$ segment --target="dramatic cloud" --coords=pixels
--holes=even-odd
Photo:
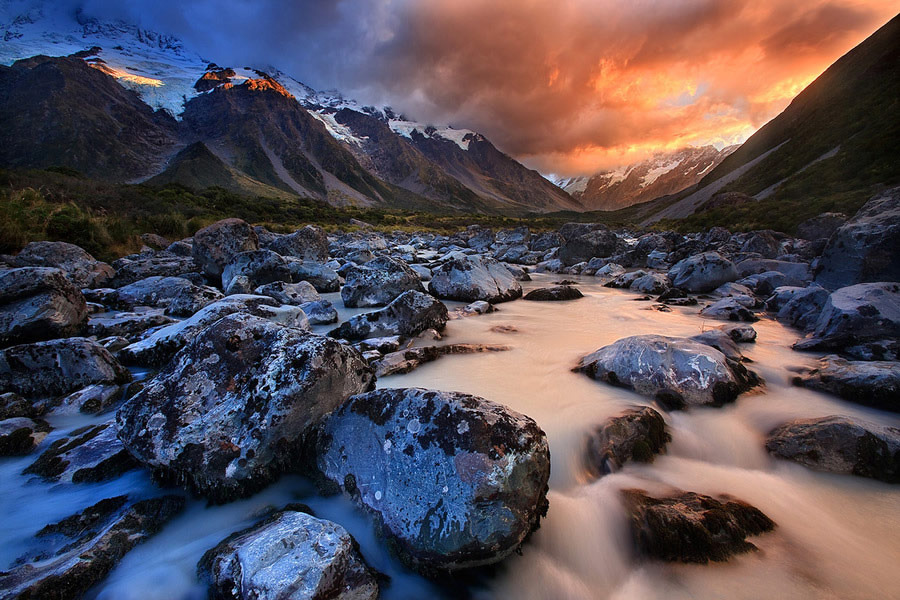
[[[273,64],[317,88],[337,88],[366,102],[387,104],[417,119],[459,125],[482,131],[505,151],[546,173],[575,174],[627,162],[657,151],[695,144],[739,142],[785,107],[789,100],[832,62],[897,13],[900,3],[895,0],[636,0],[264,0],[197,1],[176,4],[137,0],[88,0],[87,12],[114,12],[175,33],[216,62]]]

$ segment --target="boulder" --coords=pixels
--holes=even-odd
[[[766,441],[766,449],[776,456],[790,460],[816,470],[842,474],[852,474],[893,483],[900,483],[900,429],[876,424],[845,416],[830,416],[821,418],[794,421],[783,424],[771,432]]]
[[[752,343],[756,341],[758,335],[755,329],[750,324],[731,324],[718,327],[736,342],[743,343]]]
[[[744,277],[770,272],[782,273],[783,277],[777,284],[781,285],[805,286],[812,278],[809,264],[805,262],[790,262],[781,260],[759,259],[754,258],[741,261],[736,266],[739,276]]]
[[[797,227],[797,237],[804,240],[816,241],[817,240],[826,240],[849,219],[846,214],[834,212],[828,212],[808,219],[800,223]]]
[[[612,418],[594,430],[588,437],[585,459],[586,468],[593,476],[598,477],[620,470],[629,459],[640,462],[653,462],[654,455],[664,452],[666,444],[672,439],[667,431],[665,421],[660,413],[649,407],[638,409],[632,409],[617,417]]]
[[[383,309],[354,316],[329,333],[331,337],[352,340],[398,335],[405,337],[413,337],[428,329],[443,330],[449,317],[446,306],[435,298],[427,294],[410,289],[402,294]]]
[[[192,274],[197,275],[197,266],[190,255],[186,256],[168,251],[160,251],[120,258],[113,263],[116,273],[110,287],[118,288],[153,276],[168,277],[184,277]]]
[[[123,348],[119,354],[120,359],[129,364],[160,366],[166,363],[177,351],[202,330],[216,321],[228,315],[239,312],[247,313],[289,326],[303,328],[308,327],[308,320],[300,307],[282,306],[275,300],[267,296],[244,295],[236,294],[227,297],[208,305],[187,319],[159,329],[146,337]]]
[[[336,523],[316,518],[304,510],[304,506],[290,506],[245,529],[233,534],[204,554],[198,565],[198,575],[209,583],[211,597],[241,600],[312,600],[316,599],[351,600],[375,600],[378,596],[378,585],[373,572],[366,565],[359,552],[357,543],[345,529]]]
[[[258,237],[252,226],[240,219],[232,218],[219,221],[198,231],[193,235],[192,255],[196,264],[208,277],[215,278],[221,276],[225,267],[238,254],[244,252],[258,250]]]
[[[758,509],[742,501],[729,497],[719,499],[691,492],[681,492],[676,495],[660,498],[651,497],[642,490],[623,490],[631,529],[637,548],[643,555],[663,561],[706,564],[710,561],[721,562],[735,555],[758,549],[745,538],[773,530],[776,524]]]
[[[321,297],[312,284],[306,281],[301,281],[297,283],[289,283],[282,281],[277,281],[257,287],[252,293],[259,295],[268,296],[274,299],[282,305],[289,305],[300,306],[306,303],[320,301]]]
[[[868,201],[850,221],[840,227],[830,238],[821,257],[816,275],[816,282],[829,290],[833,290],[860,283],[885,281],[900,282],[900,263],[897,259],[900,242],[900,186],[886,191]]]
[[[308,225],[290,234],[277,236],[267,244],[260,244],[264,247],[282,256],[298,258],[305,261],[323,262],[328,259],[328,241],[326,233],[319,227]]]
[[[511,346],[492,344],[450,344],[441,346],[428,346],[412,348],[391,352],[375,360],[371,363],[375,370],[376,377],[382,377],[397,374],[406,374],[426,363],[434,361],[443,356],[457,354],[467,354],[505,351],[510,350]]]
[[[100,339],[112,336],[119,336],[132,340],[150,328],[164,326],[172,323],[176,320],[165,315],[161,309],[152,309],[139,312],[126,312],[105,316],[93,316],[89,319],[86,334]]]
[[[689,339],[712,347],[724,354],[729,360],[742,363],[745,359],[734,338],[724,331],[720,329],[711,329],[690,337]]]
[[[35,404],[16,393],[10,392],[0,394],[0,420],[2,420],[19,417],[25,417],[31,419],[36,419],[44,415],[46,408],[43,404]]]
[[[729,282],[721,285],[711,292],[710,295],[717,298],[733,298],[739,304],[747,308],[756,308],[762,305],[755,296],[753,291],[745,285],[738,283]]]
[[[27,417],[19,416],[0,419],[0,457],[23,455],[30,453],[42,442],[52,428],[45,421],[32,419]]]
[[[166,309],[165,314],[178,317],[189,317],[209,305],[224,298],[224,294],[215,288],[205,285],[198,286],[193,284],[191,287],[181,289],[171,300]]]
[[[629,289],[636,292],[645,294],[658,295],[664,293],[671,287],[668,278],[665,274],[657,273],[647,273],[631,281]]]
[[[433,275],[428,287],[429,292],[440,298],[470,302],[482,300],[492,303],[504,302],[521,297],[522,289],[520,284],[505,266],[492,258],[479,256],[466,256],[455,252],[442,264],[432,270]]]
[[[88,315],[87,305],[83,296],[59,269],[43,267],[24,267],[0,272],[0,347],[75,335],[83,331]]]
[[[751,310],[747,308],[735,297],[725,297],[701,309],[699,314],[704,317],[732,321],[754,322],[760,320]]]
[[[770,231],[757,231],[750,234],[740,248],[740,252],[759,254],[762,258],[773,259],[781,253],[780,243],[778,241]]]
[[[408,565],[426,573],[444,572],[494,563],[516,551],[546,512],[550,460],[546,435],[532,419],[492,402],[467,394],[411,388],[379,390],[354,397],[325,420],[317,441],[317,464],[323,475],[375,515],[381,532]]]
[[[35,535],[40,544],[38,550],[20,557],[13,568],[0,574],[0,586],[6,598],[48,598],[57,599],[80,598],[106,577],[133,547],[147,540],[184,509],[185,499],[179,496],[168,495],[129,503],[126,496],[105,499],[59,522],[44,527]]]
[[[171,361],[117,412],[119,435],[131,454],[165,480],[180,482],[215,501],[224,501],[256,491],[297,460],[304,436],[321,417],[341,405],[349,396],[370,389],[374,382],[372,371],[354,349],[298,328],[287,327],[244,312],[223,317],[195,335]]]
[[[141,306],[165,308],[169,306],[173,299],[185,290],[189,290],[196,287],[189,281],[181,277],[174,277],[152,276],[121,287],[114,292],[103,298],[103,303],[121,310],[130,310],[137,306]]]
[[[523,297],[525,300],[540,301],[562,301],[578,299],[584,297],[581,291],[574,287],[567,285],[562,285],[546,288],[539,288],[531,291]]]
[[[125,383],[131,380],[131,375],[104,347],[87,338],[69,338],[14,346],[0,351],[0,393],[13,392],[27,398],[41,398],[63,395],[94,383]]]
[[[248,294],[261,285],[278,281],[285,282],[292,282],[293,274],[287,261],[278,254],[270,250],[255,250],[235,254],[228,263],[224,266],[221,279],[223,289],[226,294]]]
[[[107,286],[115,274],[112,267],[106,263],[97,260],[83,249],[76,245],[64,242],[39,241],[27,244],[15,258],[15,266],[20,267],[49,267],[61,269],[76,288],[97,288]]]
[[[341,285],[341,278],[335,270],[325,264],[309,261],[289,260],[288,265],[292,275],[291,281],[306,281],[313,285],[318,292],[323,293],[339,292]]]
[[[655,335],[639,335],[621,339],[582,358],[575,370],[581,371],[593,378],[614,385],[629,388],[642,395],[655,399],[672,408],[707,405],[718,406],[736,399],[738,395],[758,383],[758,378],[739,363],[728,358],[715,348],[693,340]]]
[[[362,265],[350,267],[346,275],[346,281],[340,293],[345,307],[362,307],[385,306],[406,291],[413,290],[420,292],[425,291],[418,274],[409,267],[404,261],[387,257],[378,257]]]
[[[777,316],[778,320],[787,323],[804,331],[809,331],[813,329],[830,295],[827,290],[813,284],[806,288],[776,288],[773,294],[776,298],[775,303],[782,302],[777,297],[783,298],[783,305],[778,309]]]
[[[673,286],[689,292],[697,293],[710,292],[723,284],[738,279],[738,273],[733,263],[716,252],[705,252],[683,259],[674,265],[668,274]]]
[[[310,325],[330,324],[338,322],[339,318],[338,312],[331,302],[326,300],[317,300],[319,301],[305,302],[299,306],[307,316]]]
[[[900,412],[900,362],[892,361],[849,361],[833,354],[822,358],[816,368],[802,370],[800,375],[792,381],[796,385],[836,395],[848,401],[889,411]]]
[[[138,391],[141,386],[139,382],[120,385],[106,384],[92,384],[71,393],[57,401],[52,403],[52,413],[56,415],[95,414],[104,412],[111,408]]]
[[[110,421],[96,425],[82,427],[57,440],[33,463],[23,472],[38,475],[48,480],[68,483],[99,482],[115,478],[127,471],[137,467],[138,463],[131,457],[117,436],[117,428],[114,422]]]
[[[616,251],[618,244],[618,238],[615,233],[605,228],[596,228],[580,234],[576,230],[572,232],[571,237],[567,237],[568,231],[564,231],[565,226],[559,231],[564,239],[559,248],[558,256],[564,266],[569,266],[588,261],[595,257],[602,258],[612,256]]]

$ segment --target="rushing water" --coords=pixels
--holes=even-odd
[[[758,342],[741,346],[767,384],[760,390],[742,395],[734,405],[666,414],[673,440],[652,465],[629,464],[622,472],[591,481],[580,463],[585,437],[594,427],[630,406],[649,404],[638,395],[597,382],[571,370],[581,356],[625,336],[648,333],[688,337],[721,323],[698,318],[696,307],[659,312],[630,293],[601,287],[591,278],[577,278],[586,298],[570,302],[515,302],[500,304],[496,313],[450,321],[442,343],[502,343],[513,347],[507,352],[445,357],[408,374],[381,378],[379,387],[423,387],[472,393],[506,405],[535,419],[549,436],[552,461],[548,515],[518,556],[512,556],[490,577],[452,591],[414,575],[389,555],[374,535],[370,518],[343,497],[320,498],[307,480],[289,475],[252,498],[212,508],[197,499],[160,533],[129,553],[92,596],[104,600],[163,600],[205,598],[205,588],[196,581],[195,567],[200,555],[231,532],[249,525],[266,508],[299,501],[309,504],[319,516],[341,523],[355,536],[368,563],[391,578],[381,596],[390,599],[453,597],[536,599],[706,599],[737,598],[865,599],[900,598],[900,492],[896,487],[863,478],[823,474],[768,456],[763,445],[766,432],[786,420],[842,413],[900,427],[898,416],[864,408],[790,385],[791,367],[812,364],[817,356],[791,351],[798,334],[769,319],[757,322]],[[630,486],[663,493],[674,488],[715,495],[730,494],[756,505],[779,525],[775,531],[752,540],[761,551],[739,556],[724,564],[678,565],[641,561],[633,553],[619,491]],[[35,456],[0,461],[0,569],[20,555],[37,529],[111,495],[160,493],[144,471],[134,471],[117,480],[99,484],[52,485],[19,475]],[[83,416],[51,419],[56,429],[46,443],[89,420]],[[560,276],[538,275],[526,288],[544,286]],[[511,325],[518,331],[506,333],[491,330],[498,325]],[[358,311],[341,310],[341,319]],[[327,297],[340,304],[337,294]]]

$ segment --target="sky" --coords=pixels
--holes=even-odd
[[[86,0],[85,12],[127,18],[147,27],[175,34],[206,57],[220,64],[272,65],[319,90],[335,89],[366,104],[387,105],[416,120],[469,128],[485,134],[497,147],[541,172],[567,176],[590,173],[643,159],[655,152],[674,150],[689,145],[740,143],[780,111],[823,70],[900,11],[900,0],[479,0],[202,0],[171,2],[156,0]]]

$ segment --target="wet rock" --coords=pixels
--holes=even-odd
[[[223,317],[191,338],[187,345],[137,394],[120,408],[117,415],[121,438],[131,454],[166,480],[178,481],[217,502],[252,493],[272,480],[297,458],[303,436],[325,414],[341,405],[348,396],[370,389],[374,382],[371,370],[356,351],[333,340],[297,328],[286,327],[244,312]]]
[[[323,293],[339,292],[341,285],[341,278],[333,268],[321,263],[309,261],[289,260],[288,265],[292,275],[292,281],[306,281],[313,285],[318,292]]]
[[[723,284],[738,279],[738,273],[733,263],[715,252],[706,252],[683,259],[674,265],[668,274],[673,286],[689,292],[700,293],[712,291]]]
[[[655,399],[667,406],[675,408],[698,405],[718,406],[736,399],[738,395],[758,383],[758,378],[739,363],[729,359],[715,348],[693,340],[653,335],[640,335],[621,339],[582,358],[576,369],[597,380],[631,389],[642,395]]]
[[[44,440],[51,428],[45,421],[22,417],[13,417],[0,420],[0,457],[23,455],[30,453]]]
[[[503,264],[512,274],[515,279],[520,282],[525,282],[533,280],[525,269],[517,265],[513,264]]]
[[[300,305],[300,308],[306,313],[308,320],[311,325],[327,324],[337,323],[339,319],[338,312],[331,302],[326,300],[318,300],[320,301],[306,302]]]
[[[117,288],[154,276],[167,277],[185,277],[191,274],[196,274],[197,267],[190,255],[185,256],[166,251],[122,257],[113,263],[116,274],[110,286]]]
[[[432,274],[431,270],[423,265],[417,264],[411,264],[410,267],[419,277],[421,282],[429,282],[432,278]]]
[[[729,334],[720,329],[712,329],[690,337],[689,339],[712,347],[724,354],[729,360],[737,362],[742,362],[746,360],[736,342]]]
[[[222,274],[222,287],[226,294],[248,294],[261,285],[277,281],[290,282],[294,276],[286,260],[278,254],[269,250],[255,250],[235,254],[228,263],[224,266]]]
[[[743,305],[737,298],[731,297],[725,297],[701,309],[700,315],[704,317],[733,321],[754,322],[760,320],[754,313]]]
[[[204,555],[198,565],[198,575],[209,582],[211,597],[238,600],[312,600],[322,598],[338,600],[373,600],[378,597],[378,586],[374,575],[360,556],[357,543],[345,529],[336,523],[316,518],[297,507],[290,506],[254,525],[231,535]]]
[[[62,395],[94,383],[124,383],[131,380],[131,375],[107,350],[95,342],[85,338],[71,338],[14,346],[0,351],[0,392],[13,392],[28,398],[35,398]]]
[[[428,287],[429,292],[440,298],[470,302],[482,300],[492,303],[504,302],[521,297],[522,289],[520,284],[505,266],[492,258],[479,256],[466,256],[455,252],[445,263],[433,269],[433,276]]]
[[[375,370],[376,377],[382,377],[395,374],[406,374],[426,363],[434,361],[443,356],[455,354],[467,354],[505,351],[510,350],[511,346],[492,344],[448,344],[450,345],[418,347],[389,353],[371,363]]]
[[[380,390],[357,396],[330,415],[323,425],[318,440],[317,464],[323,475],[376,515],[380,531],[407,564],[426,573],[455,570],[494,563],[514,552],[538,524],[547,507],[546,495],[550,466],[546,436],[532,419],[487,400],[461,393],[410,388]]]
[[[347,272],[346,281],[341,291],[341,296],[345,307],[362,307],[385,306],[406,291],[413,290],[424,293],[424,288],[418,275],[403,261],[386,257],[379,257],[363,265],[351,267]]]
[[[32,464],[25,470],[25,474],[35,474],[49,480],[69,483],[98,482],[116,478],[125,472],[137,467],[138,463],[131,457],[117,436],[117,428],[114,422],[109,421],[95,426],[88,426],[74,430],[67,436],[54,441],[48,449]]]
[[[594,476],[599,477],[620,470],[624,464],[630,460],[641,462],[653,462],[654,455],[664,452],[666,444],[672,439],[667,431],[665,421],[660,413],[649,407],[633,409],[620,416],[612,418],[589,435],[585,457],[587,470]]]
[[[95,414],[104,412],[139,390],[142,384],[137,383],[131,383],[122,385],[100,384],[92,384],[74,392],[57,401],[52,402],[52,413],[56,415],[65,414],[69,415],[81,413],[86,414]]]
[[[839,289],[831,294],[826,302],[810,337],[793,345],[796,350],[829,350],[851,353],[851,348],[861,346],[855,353],[863,353],[867,345],[889,339],[887,356],[880,357],[892,360],[898,358],[894,351],[900,351],[900,345],[897,341],[900,337],[900,283],[863,283]]]
[[[189,317],[209,305],[224,298],[224,294],[215,288],[205,285],[192,285],[191,287],[182,289],[172,298],[165,311],[167,315],[179,317]]]
[[[743,343],[752,343],[756,341],[758,335],[755,329],[749,324],[731,324],[718,327],[736,342]]]
[[[852,474],[893,483],[900,483],[900,429],[882,426],[846,416],[831,416],[822,418],[793,421],[782,425],[771,432],[766,442],[766,449],[776,456],[790,460],[816,470],[842,474]]]
[[[305,328],[309,325],[306,316],[300,308],[280,305],[272,298],[265,296],[243,295],[230,295],[203,308],[189,318],[157,330],[145,338],[131,344],[120,351],[119,355],[122,360],[129,364],[160,366],[164,364],[184,345],[206,327],[221,318],[237,312],[247,313],[293,327]]]
[[[629,289],[635,281],[647,275],[647,271],[639,270],[620,274],[611,281],[604,284],[607,287],[621,289]]]
[[[19,417],[23,417],[33,419],[43,416],[46,411],[42,405],[35,404],[16,393],[10,392],[0,394],[0,420]]]
[[[137,306],[141,306],[165,308],[169,306],[173,299],[179,295],[182,291],[196,287],[189,281],[180,277],[172,277],[152,276],[121,287],[111,294],[103,299],[103,303],[121,310],[130,310]]]
[[[574,287],[566,285],[544,288],[539,288],[531,291],[523,297],[525,300],[540,301],[562,301],[578,299],[584,297],[581,291]]]
[[[82,597],[89,589],[104,579],[130,550],[156,533],[184,508],[184,498],[169,495],[131,503],[123,496],[103,500],[57,523],[46,526],[36,534],[42,550],[20,558],[14,568],[0,574],[0,589],[4,590],[5,598],[50,598],[57,599]]]
[[[82,332],[88,316],[87,306],[83,296],[66,277],[63,271],[54,268],[36,267],[24,267],[0,272],[0,347],[75,335]]]
[[[584,231],[576,228],[564,229],[568,226],[561,227],[560,234],[564,239],[559,248],[558,256],[564,266],[569,266],[588,261],[595,257],[602,258],[612,256],[616,251],[618,244],[618,238],[615,233],[601,225],[593,224],[594,229]]]
[[[786,298],[777,313],[777,319],[805,331],[810,331],[814,328],[830,295],[827,290],[816,285],[812,285],[806,288],[776,288],[774,295]],[[776,303],[780,301],[776,299]]]
[[[453,310],[450,314],[450,319],[454,319],[491,313],[497,310],[493,305],[485,301],[477,301]]]
[[[761,304],[749,287],[743,284],[730,282],[722,285],[711,292],[710,295],[717,298],[734,298],[737,303],[747,308],[758,308]]]
[[[141,312],[128,312],[105,316],[93,316],[88,320],[87,335],[99,338],[115,336],[120,336],[130,340],[135,338],[150,328],[164,326],[176,321],[172,318],[164,315],[162,310],[155,309]]]
[[[204,274],[212,278],[222,276],[225,267],[239,253],[258,250],[258,236],[252,227],[243,220],[233,218],[222,220],[198,231],[193,235],[192,253],[194,261]]]
[[[112,267],[106,263],[97,260],[83,249],[78,246],[64,242],[39,241],[27,244],[15,258],[15,265],[19,267],[49,267],[61,269],[76,288],[97,288],[107,286],[115,273]]]
[[[885,410],[900,412],[900,362],[892,361],[849,361],[833,354],[820,359],[818,368],[802,371],[800,376],[794,379],[793,384],[836,395],[848,401]]]
[[[328,260],[328,241],[327,236],[321,228],[312,225],[308,225],[291,234],[278,236],[267,244],[260,245],[282,256],[298,258],[305,261],[322,262]]]
[[[745,538],[773,530],[776,524],[758,509],[742,501],[727,496],[719,500],[712,497],[691,492],[682,492],[675,496],[656,498],[647,495],[644,490],[623,490],[632,532],[638,550],[648,557],[666,561],[705,564],[711,561],[718,562],[725,561],[734,555],[758,549]]]
[[[893,188],[869,200],[850,221],[843,225],[830,237],[820,260],[815,282],[830,290],[865,282],[900,281],[900,263],[897,259],[897,250],[900,245],[900,188]]]
[[[312,284],[306,281],[302,281],[297,283],[289,283],[281,281],[277,281],[260,286],[255,289],[253,293],[257,295],[262,295],[271,297],[283,305],[289,305],[300,306],[306,303],[320,301],[321,297]]]
[[[443,330],[449,317],[446,306],[432,296],[413,290],[405,292],[383,309],[354,316],[329,333],[331,337],[352,340],[398,335],[405,337],[413,337],[428,329]]]

